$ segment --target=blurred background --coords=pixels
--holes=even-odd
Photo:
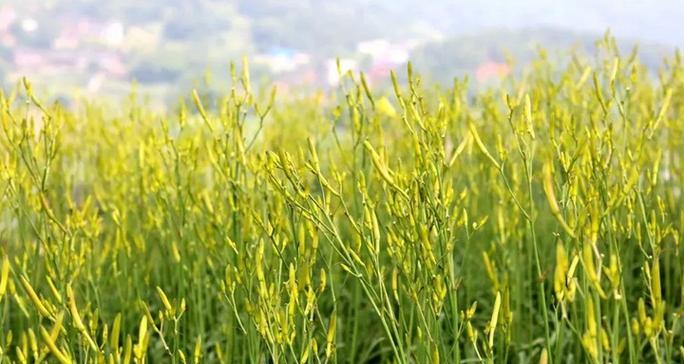
[[[161,103],[173,101],[207,79],[227,79],[229,62],[248,56],[254,80],[277,82],[280,92],[295,89],[332,87],[337,83],[336,57],[343,68],[365,71],[371,83],[387,80],[388,70],[402,68],[409,58],[428,77],[450,84],[452,77],[467,75],[477,83],[486,83],[536,56],[540,45],[551,53],[577,49],[589,52],[608,29],[626,49],[638,42],[642,58],[650,68],[657,69],[662,58],[684,44],[684,5],[681,0],[564,0],[554,1],[532,0],[429,0],[111,0],[0,0],[0,82],[7,90],[23,76],[28,76],[39,90],[52,96],[68,98],[79,94],[117,97],[127,95],[134,80],[138,89]]]

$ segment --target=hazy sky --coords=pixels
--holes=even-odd
[[[517,28],[545,26],[575,30],[581,32],[600,33],[610,28],[616,36],[663,43],[683,47],[684,45],[684,0],[480,0],[476,1],[458,0],[438,0],[428,1],[406,0],[397,0],[392,2],[405,9],[405,16],[413,19],[420,18],[438,28],[453,34],[478,31],[487,28],[499,28],[504,27]]]
[[[598,0],[547,1],[535,0],[514,1],[498,0],[483,0],[464,5],[471,9],[473,20],[465,20],[481,27],[496,26],[505,26],[518,27],[542,25],[573,29],[578,31],[601,32],[609,28],[618,36],[669,43],[679,46],[684,45],[684,0]],[[454,21],[451,27],[456,31],[459,27],[458,22]],[[466,2],[458,1],[451,1],[455,5]]]

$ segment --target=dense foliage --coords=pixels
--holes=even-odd
[[[194,92],[170,114],[156,114],[134,96],[116,108],[91,103],[72,111],[37,100],[27,80],[23,89],[0,97],[0,362],[346,362],[541,362],[672,362],[684,360],[682,258],[684,114],[684,67],[678,55],[667,61],[656,78],[648,73],[635,54],[621,57],[609,38],[594,59],[577,57],[561,67],[542,58],[531,64],[527,72],[502,81],[499,87],[474,93],[459,79],[449,89],[426,83],[408,67],[406,83],[385,94],[368,88],[363,75],[347,74],[338,91],[279,102],[274,93],[253,92],[247,68],[232,72],[234,88],[216,100]]]

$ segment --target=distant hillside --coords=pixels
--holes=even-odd
[[[493,63],[504,63],[509,57],[519,64],[525,64],[537,56],[541,48],[545,49],[551,57],[560,57],[574,51],[591,54],[595,51],[596,41],[601,38],[601,34],[578,33],[554,28],[536,28],[520,30],[500,29],[490,30],[469,35],[449,38],[443,41],[428,43],[414,50],[411,57],[416,68],[430,77],[443,78],[449,78],[475,72],[481,67]],[[673,55],[674,47],[647,42],[638,42],[627,39],[619,39],[618,43],[623,52],[630,52],[634,46],[638,44],[641,61],[651,69],[655,70],[661,65],[663,57]]]

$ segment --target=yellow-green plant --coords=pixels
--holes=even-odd
[[[251,85],[247,65],[231,68],[232,89],[217,97],[194,90],[170,112],[155,112],[134,94],[115,108],[86,100],[70,108],[41,100],[27,81],[0,99],[0,362],[121,363],[277,362],[322,363],[395,362],[399,363],[520,362],[668,363],[684,361],[682,246],[684,159],[684,67],[679,53],[665,60],[657,75],[640,64],[637,52],[622,56],[611,38],[605,38],[593,59],[578,54],[557,63],[544,56],[490,88],[471,88],[465,80],[456,80],[449,89],[425,83],[409,64],[405,84],[392,72],[392,88],[371,90],[364,74],[345,73],[338,89],[296,98]]]

